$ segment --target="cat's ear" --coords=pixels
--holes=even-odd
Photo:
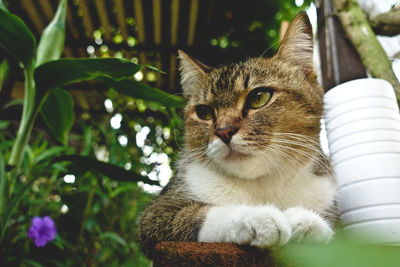
[[[278,57],[292,62],[295,64],[299,65],[306,71],[313,71],[313,42],[312,27],[308,18],[305,12],[301,12],[294,18],[287,30],[284,36],[277,53]]]
[[[212,70],[212,68],[193,58],[188,55],[179,49],[178,52],[180,61],[181,83],[184,93],[185,97],[190,96],[193,92],[190,91],[195,88],[195,84],[198,82]]]

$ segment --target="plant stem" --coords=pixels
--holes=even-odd
[[[33,68],[27,67],[24,72],[25,76],[25,93],[23,109],[20,125],[18,130],[16,139],[12,149],[8,164],[15,167],[13,172],[16,173],[21,166],[26,146],[28,142],[36,117],[38,113],[37,108],[35,108],[35,94],[36,92],[33,75]]]
[[[84,242],[83,234],[85,227],[87,221],[90,215],[91,209],[92,209],[93,201],[95,194],[97,186],[97,180],[94,179],[92,182],[92,185],[88,195],[88,198],[84,212],[83,211],[82,221],[78,237],[78,243],[76,247],[80,250],[83,250],[82,245]]]
[[[6,187],[7,185],[6,180],[5,169],[5,165],[4,158],[0,150],[0,217],[1,217],[5,209],[7,198]],[[0,228],[2,228],[2,222],[0,222]]]

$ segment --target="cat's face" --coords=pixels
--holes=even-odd
[[[277,54],[271,58],[254,58],[242,63],[233,64],[219,68],[210,68],[181,52],[182,85],[188,102],[185,111],[186,130],[185,135],[186,153],[194,159],[226,173],[240,178],[253,179],[266,174],[278,173],[284,164],[286,169],[291,165],[304,164],[319,149],[317,144],[320,128],[320,119],[322,111],[322,90],[318,84],[312,65],[312,43],[310,27],[307,17],[301,13],[292,23]]]

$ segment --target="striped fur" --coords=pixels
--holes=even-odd
[[[232,242],[256,246],[261,248],[284,244],[292,239],[327,242],[333,235],[330,225],[334,209],[335,182],[328,159],[322,154],[319,144],[319,138],[323,91],[317,81],[312,65],[312,42],[311,27],[305,14],[300,14],[292,22],[276,55],[271,58],[257,58],[216,68],[208,67],[180,51],[182,84],[187,103],[185,110],[185,145],[177,166],[177,173],[164,190],[144,211],[139,224],[139,229],[142,247],[148,257],[152,256],[153,248],[157,242],[169,240],[181,241]],[[274,92],[269,103],[258,109],[245,108],[246,98],[251,91],[261,87],[273,88]],[[227,125],[237,125],[238,131],[227,146],[216,134],[214,130]],[[201,120],[196,113],[196,106],[202,104],[213,108],[215,117],[211,120]]]

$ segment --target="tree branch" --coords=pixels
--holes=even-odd
[[[399,34],[400,34],[400,9],[399,7],[395,8],[395,7],[389,11],[385,13],[380,14],[371,19],[370,20],[370,24],[376,34],[389,36],[393,36]]]
[[[363,12],[356,0],[331,0],[334,6],[338,17],[347,36],[356,49],[366,69],[370,72],[373,77],[384,79],[391,83],[395,90],[396,96],[400,103],[400,84],[395,75],[392,68],[392,65],[382,47],[378,41]]]

